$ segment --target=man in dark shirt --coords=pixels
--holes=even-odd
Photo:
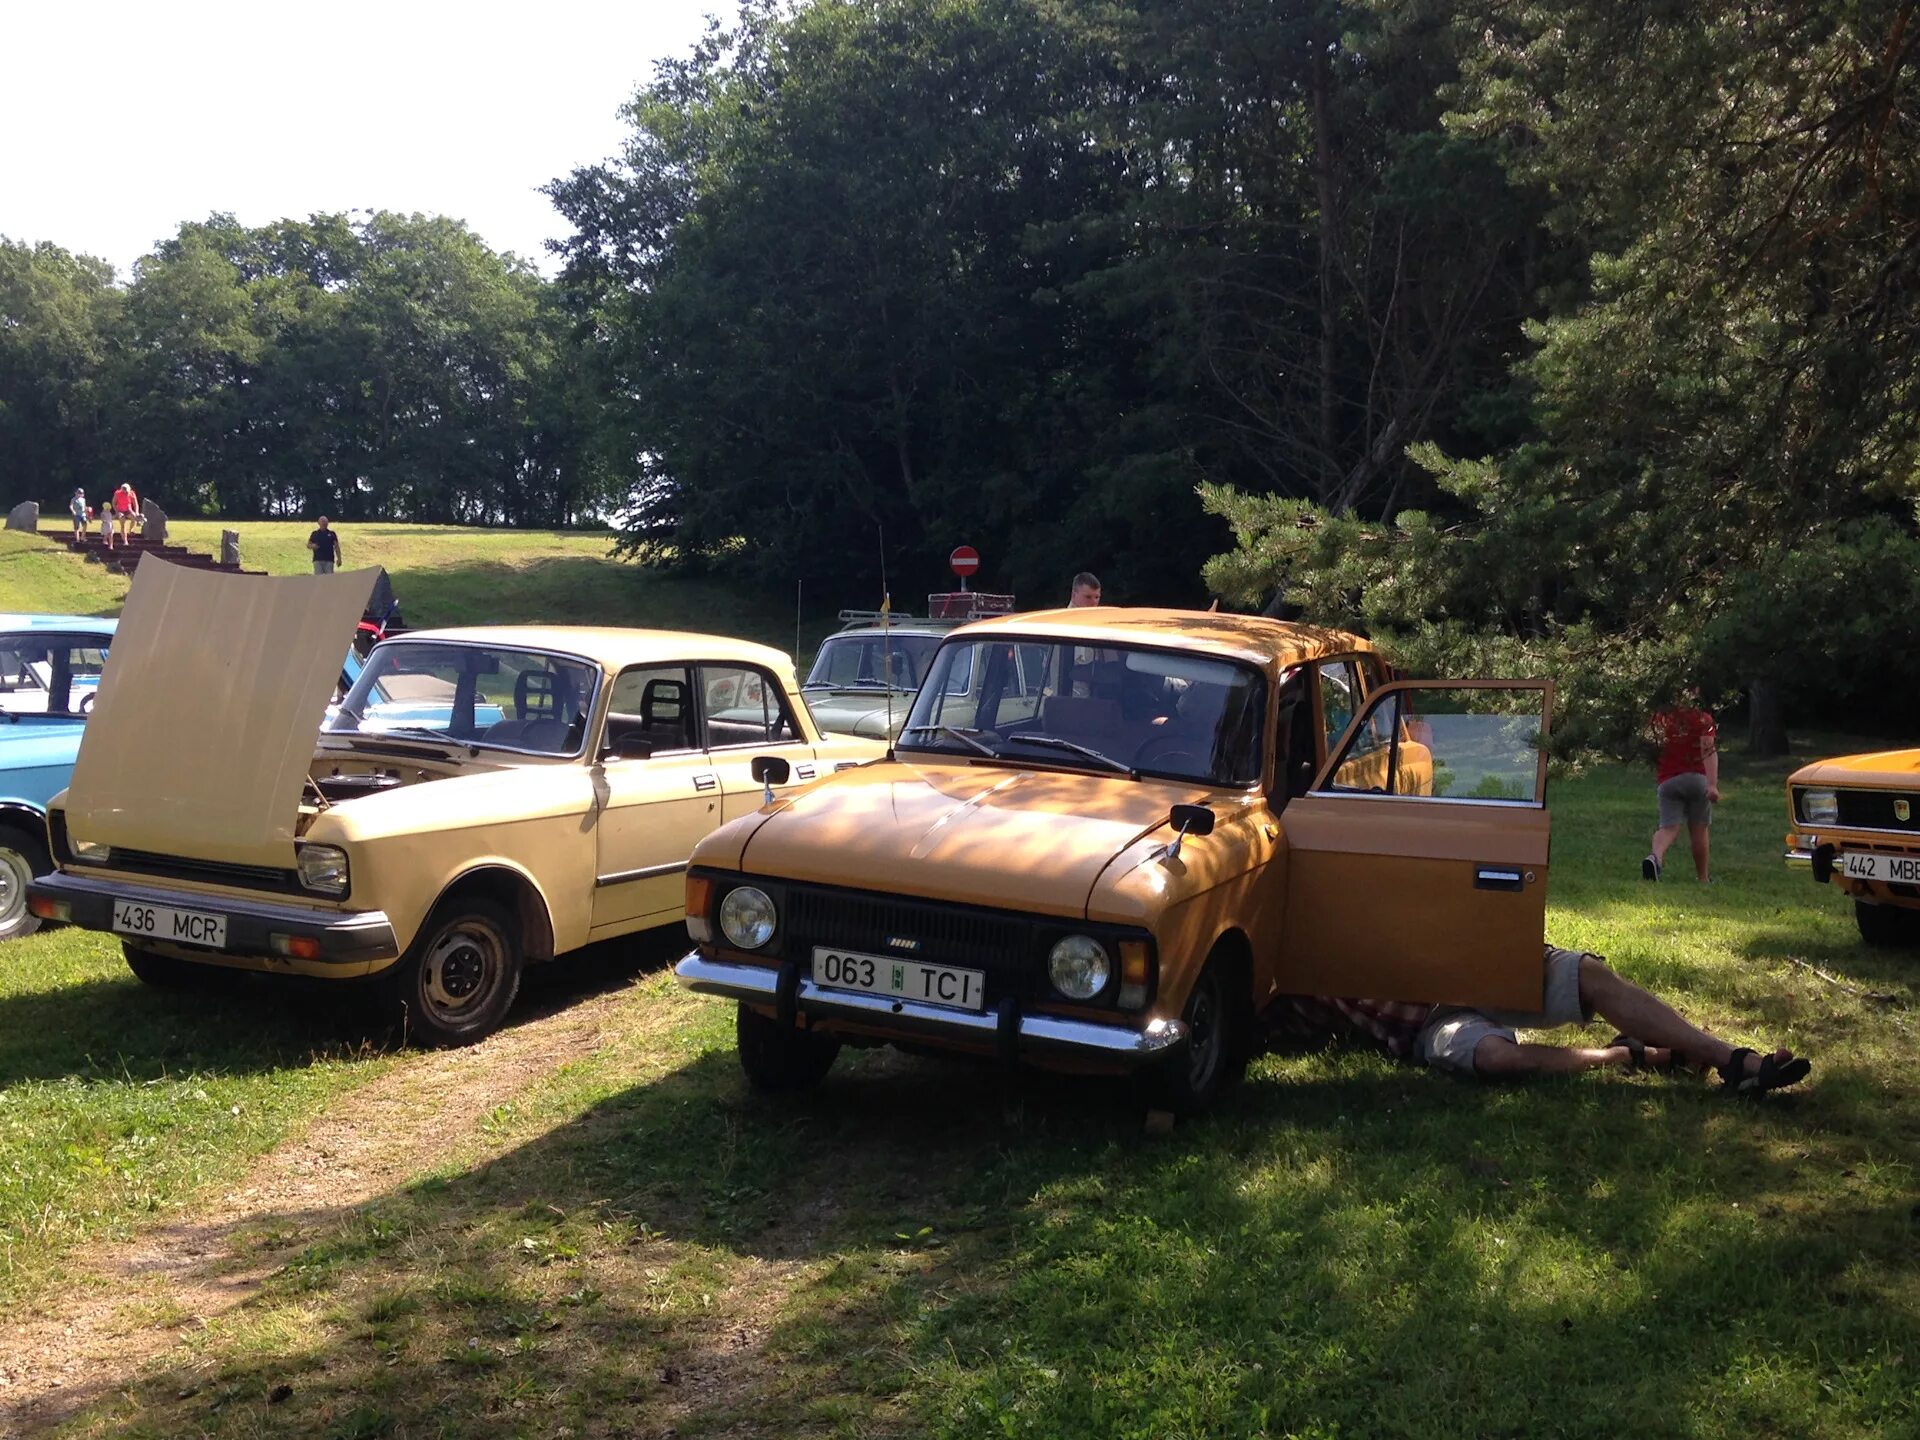
[[[330,529],[328,517],[324,516],[318,518],[317,527],[309,536],[307,545],[313,557],[313,571],[317,574],[333,573],[340,556],[340,543],[338,534]]]

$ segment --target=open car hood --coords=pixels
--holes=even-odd
[[[91,843],[230,863],[290,868],[301,794],[314,754],[319,726],[340,674],[341,661],[375,580],[376,570],[297,577],[248,576],[189,569],[148,558],[137,570],[78,754],[66,801],[69,834]]]

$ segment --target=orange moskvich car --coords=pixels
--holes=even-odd
[[[1920,748],[1831,758],[1799,769],[1788,780],[1789,815],[1793,828],[1786,837],[1788,864],[1810,867],[1815,882],[1835,884],[1853,900],[1857,927],[1868,944],[1920,945]]]
[[[1162,1105],[1197,1110],[1243,1072],[1270,1001],[1289,993],[1522,1006],[1540,1003],[1549,835],[1542,747],[1551,692],[1545,682],[1395,682],[1367,640],[1337,631],[1238,615],[1107,607],[1020,614],[969,624],[943,639],[889,759],[800,789],[719,828],[696,847],[687,881],[687,925],[699,947],[675,968],[686,988],[738,1000],[738,1052],[749,1079],[762,1089],[798,1089],[822,1079],[842,1044],[906,1043],[1081,1071],[1141,1073]],[[784,779],[771,756],[759,772]]]

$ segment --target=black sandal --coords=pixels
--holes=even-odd
[[[1734,1093],[1758,1093],[1793,1085],[1806,1078],[1811,1069],[1811,1062],[1804,1057],[1796,1056],[1784,1062],[1779,1061],[1773,1053],[1760,1058],[1759,1068],[1752,1075],[1746,1072],[1745,1059],[1757,1053],[1749,1048],[1742,1047],[1734,1050],[1727,1063],[1718,1067],[1724,1090]]]

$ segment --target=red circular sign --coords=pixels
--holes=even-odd
[[[971,546],[961,545],[950,554],[950,565],[956,575],[964,578],[973,575],[979,569],[980,559],[977,551]]]

